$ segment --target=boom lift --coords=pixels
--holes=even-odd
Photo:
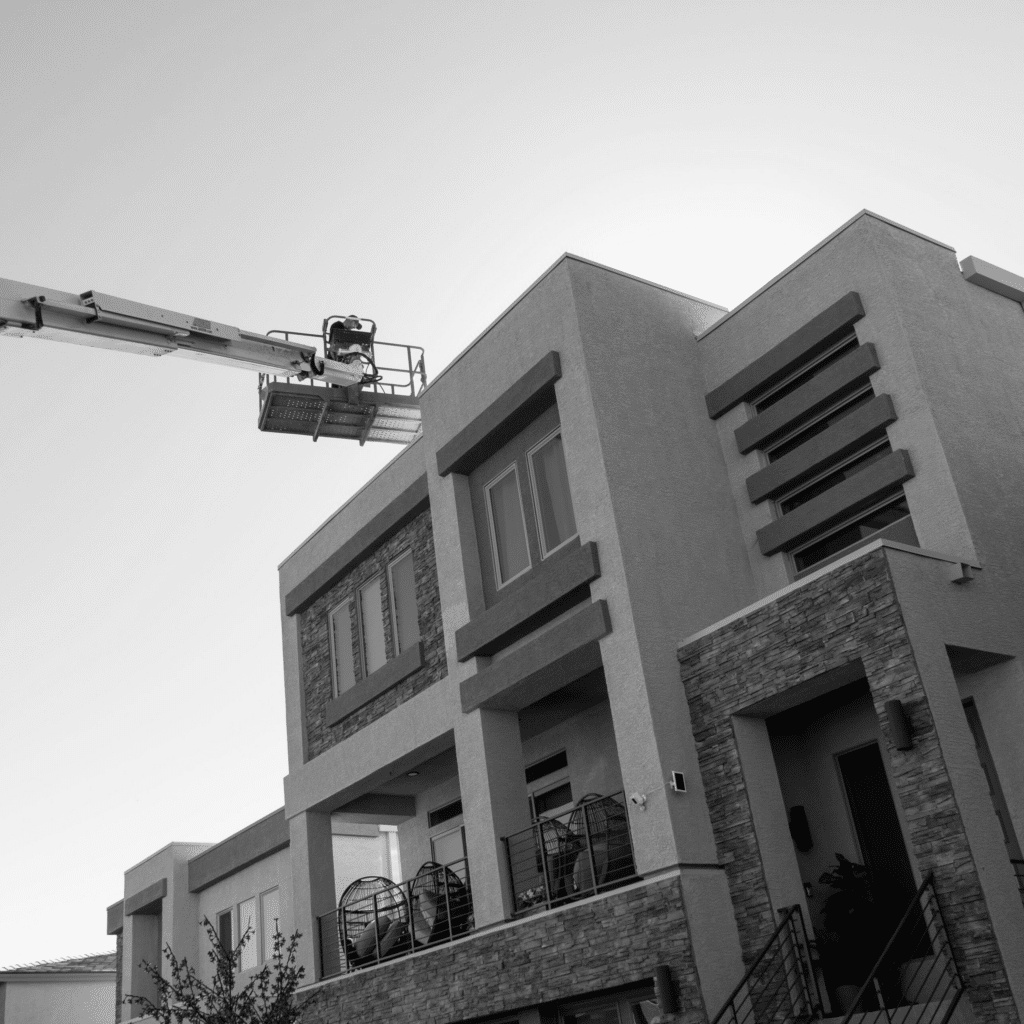
[[[368,318],[333,316],[324,319],[321,333],[275,330],[262,334],[97,292],[70,293],[0,278],[0,336],[36,337],[151,356],[179,355],[259,372],[259,430],[310,436],[315,441],[322,436],[408,444],[419,434],[421,418],[418,398],[427,382],[422,348],[376,341],[376,324]],[[319,339],[324,353],[319,356],[314,339]]]

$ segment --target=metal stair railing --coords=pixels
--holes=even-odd
[[[823,1017],[822,1002],[815,972],[809,956],[807,937],[801,906],[798,904],[784,909],[775,931],[710,1024],[781,1024],[787,1022],[818,1020]]]
[[[877,1024],[884,1019],[887,1024],[945,1024],[952,1016],[964,990],[963,981],[953,956],[943,916],[934,885],[933,876],[930,872],[922,883],[843,1019],[842,1024],[849,1024],[855,1015],[859,1024]]]

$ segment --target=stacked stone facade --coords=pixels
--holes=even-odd
[[[447,675],[447,667],[430,512],[428,508],[385,541],[301,613],[300,640],[308,761],[356,732]],[[330,611],[347,599],[354,597],[361,586],[377,575],[381,576],[386,651],[389,659],[396,654],[391,622],[388,565],[406,550],[412,550],[419,626],[424,656],[421,668],[334,725],[326,725],[326,709],[334,696],[328,616]],[[352,616],[352,640],[355,657],[356,685],[365,677],[360,660],[356,620]]]
[[[444,946],[342,977],[319,988],[303,1006],[302,1024],[447,1024],[580,997],[618,986],[649,983],[658,965],[668,963],[679,991],[680,1011],[670,1019],[696,1024],[707,1019],[693,961],[680,881],[675,876],[648,883],[642,883]]]
[[[772,933],[774,918],[731,718],[757,702],[860,659],[876,711],[888,737],[885,701],[898,697],[911,720],[914,742],[912,750],[900,751],[890,742],[887,750],[896,792],[909,828],[911,854],[921,874],[932,873],[958,966],[979,1020],[1010,1024],[1018,1019],[978,875],[883,550],[876,549],[679,649],[682,680],[690,710],[720,861],[725,865],[745,959],[750,963]]]

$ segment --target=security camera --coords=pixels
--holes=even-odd
[[[647,797],[645,795],[639,792],[630,793],[629,799],[630,803],[642,809],[646,808],[645,807]]]

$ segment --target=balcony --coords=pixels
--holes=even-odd
[[[629,821],[623,792],[608,796],[593,795],[582,798],[572,810],[550,818],[540,818],[530,828],[504,838],[513,900],[513,917],[559,906],[615,887],[637,879]]]
[[[337,910],[318,918],[318,936],[323,978],[346,973],[394,960],[426,948],[450,942],[473,932],[473,911],[468,862],[464,859],[442,866],[431,862],[425,863],[414,878],[404,883],[396,883],[382,877],[359,878],[343,893]]]

